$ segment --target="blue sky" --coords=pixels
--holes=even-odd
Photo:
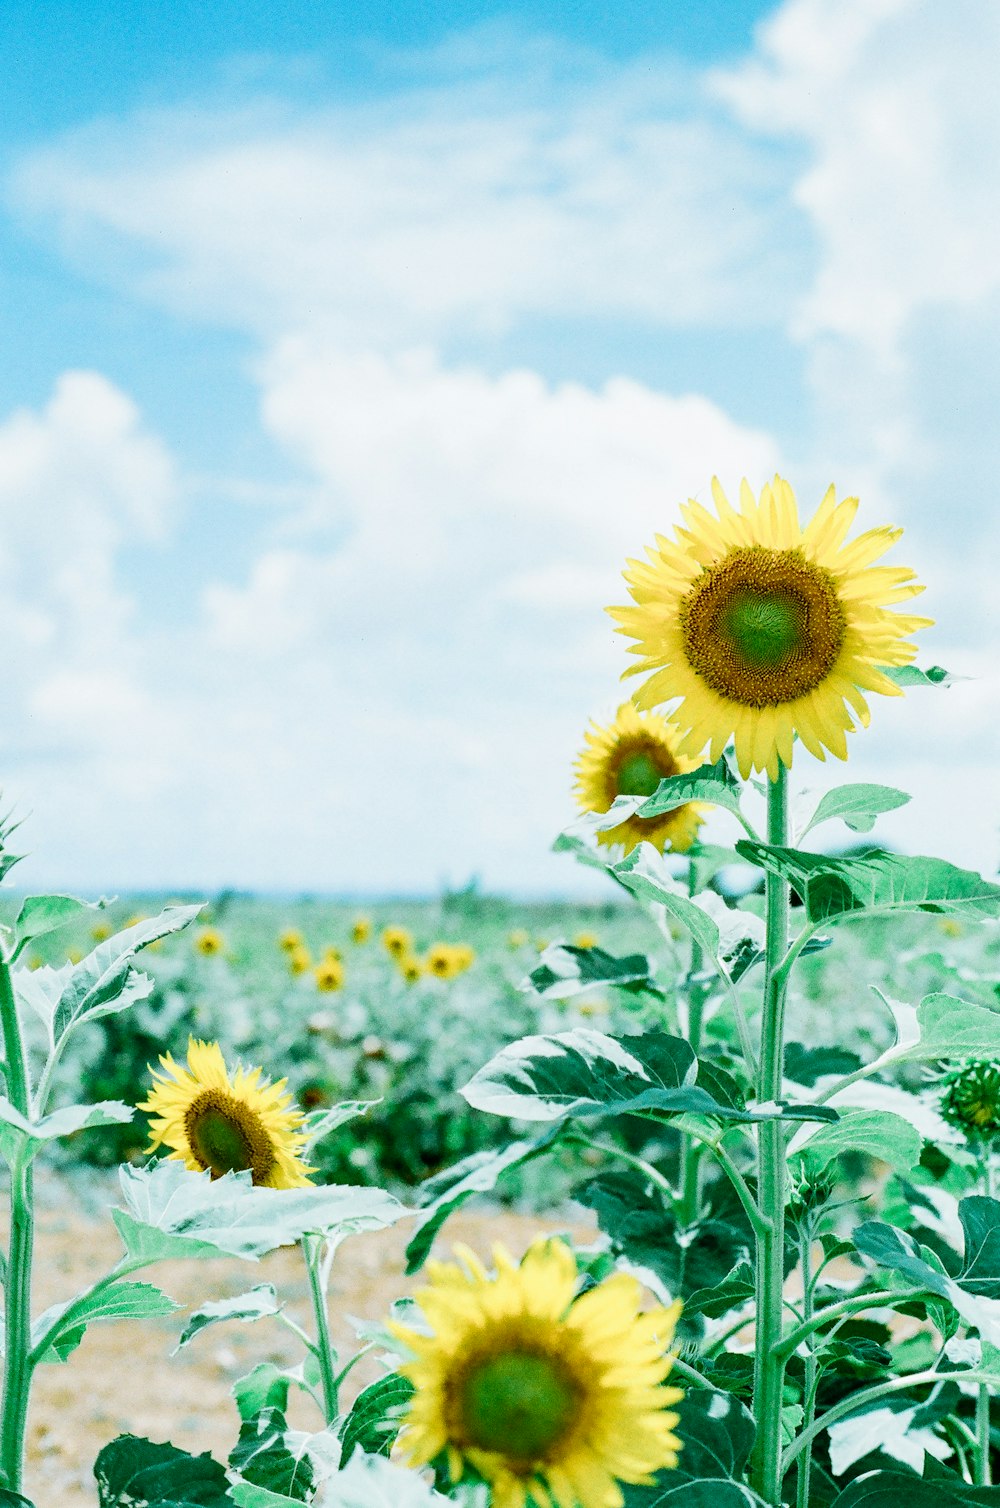
[[[422,891],[478,873],[495,887],[546,893],[588,884],[546,849],[571,812],[569,770],[586,719],[614,712],[625,655],[601,609],[621,595],[619,569],[717,470],[729,486],[783,469],[808,512],[830,480],[862,496],[863,519],[904,523],[903,557],[929,582],[926,610],[938,620],[924,654],[970,676],[938,701],[881,706],[845,770],[804,764],[796,777],[821,789],[839,778],[895,781],[916,799],[884,828],[886,838],[992,870],[997,850],[995,561],[1000,250],[1000,132],[992,103],[1000,24],[989,0],[785,0],[783,4],[394,4],[162,7],[62,4],[8,10],[0,23],[7,106],[0,128],[0,619],[11,653],[7,727],[0,740],[5,789],[26,810],[35,878],[82,886],[223,885],[350,891]]]

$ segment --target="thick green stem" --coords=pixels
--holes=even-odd
[[[799,1232],[800,1263],[803,1279],[803,1324],[807,1326],[812,1322],[814,1309],[814,1279],[812,1271],[812,1222],[806,1217]],[[814,1344],[811,1343],[805,1362],[803,1386],[805,1403],[803,1425],[808,1428],[813,1422],[815,1415],[818,1370]],[[809,1508],[811,1468],[812,1461],[811,1454],[807,1452],[799,1463],[797,1487],[797,1508]]]
[[[317,1338],[315,1350],[319,1364],[326,1424],[330,1426],[335,1423],[338,1411],[338,1392],[328,1318],[326,1286],[323,1257],[323,1238],[313,1235],[303,1237],[303,1251],[307,1267]]]
[[[681,1144],[681,1179],[680,1216],[682,1224],[686,1227],[696,1223],[700,1212],[701,1194],[701,1148],[691,1137],[684,1135]],[[703,950],[699,942],[692,937],[689,968],[686,983],[687,1023],[687,1039],[696,1056],[700,1050],[705,999],[703,985],[699,976],[704,966]],[[691,862],[688,873],[688,888],[690,896],[695,893],[695,865]]]
[[[991,1453],[990,1387],[986,1384],[981,1382],[977,1398],[976,1425],[977,1448],[976,1453],[976,1485],[983,1487],[992,1486]]]
[[[784,1238],[786,1185],[785,1138],[781,1120],[762,1121],[758,1131],[758,1207],[767,1224],[757,1241],[754,1400],[757,1435],[752,1466],[752,1485],[767,1504],[781,1505],[781,1416],[785,1360],[779,1349],[783,1322]],[[779,875],[766,872],[766,953],[765,990],[757,1097],[762,1104],[780,1101],[783,1080],[784,1034],[783,1022],[787,971],[781,967],[788,946],[789,886]],[[767,837],[770,845],[786,846],[788,839],[788,796],[787,769],[779,764],[778,777],[769,783]]]
[[[0,1472],[8,1489],[18,1492],[21,1484],[25,1434],[31,1378],[31,1287],[34,1235],[32,1170],[27,1148],[23,1148],[11,1169],[10,1237],[5,1278],[5,1349],[0,1430]],[[0,957],[0,1015],[6,1066],[7,1094],[14,1108],[27,1118],[31,1116],[31,1092],[19,1019],[7,960]]]

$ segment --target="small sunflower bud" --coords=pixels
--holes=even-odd
[[[987,1061],[967,1063],[947,1076],[941,1100],[941,1113],[949,1123],[964,1132],[969,1139],[988,1141],[1000,1137],[1000,1063]]]

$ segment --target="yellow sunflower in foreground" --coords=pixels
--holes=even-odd
[[[640,714],[630,702],[620,707],[614,721],[603,728],[595,724],[585,733],[585,745],[576,763],[576,798],[585,811],[606,812],[619,795],[652,795],[662,779],[695,769],[699,761],[687,758],[678,753],[679,734],[664,718],[653,714]],[[633,816],[613,829],[598,834],[598,841],[603,845],[620,844],[629,852],[642,842],[650,842],[662,853],[666,846],[684,853],[695,841],[707,807],[694,803],[688,803],[654,819]]]
[[[683,1396],[679,1389],[663,1386],[673,1363],[669,1353],[680,1305],[639,1313],[640,1287],[635,1278],[618,1273],[577,1298],[578,1274],[574,1255],[564,1241],[538,1240],[516,1266],[501,1246],[494,1247],[497,1275],[491,1278],[468,1248],[455,1248],[465,1265],[429,1263],[430,1285],[415,1296],[434,1334],[427,1335],[394,1323],[389,1327],[416,1357],[402,1369],[415,1386],[401,1442],[413,1465],[424,1465],[445,1452],[453,1483],[469,1468],[490,1483],[492,1508],[524,1508],[531,1502],[563,1508],[621,1508],[624,1498],[617,1483],[650,1483],[656,1470],[676,1466],[681,1443],[672,1431],[679,1418],[669,1408]]]
[[[802,528],[792,488],[777,476],[756,501],[746,481],[742,482],[739,512],[731,506],[716,479],[711,483],[718,517],[693,500],[682,508],[684,523],[672,541],[658,535],[646,562],[630,561],[625,574],[635,605],[609,609],[641,661],[625,673],[649,675],[633,700],[648,709],[679,699],[670,716],[682,736],[680,752],[697,756],[708,745],[714,762],[732,738],[743,778],[756,768],[777,779],[779,762],[791,766],[794,734],[820,760],[827,750],[846,760],[846,732],[870,721],[864,691],[897,696],[901,691],[883,670],[911,662],[916,650],[906,636],[933,621],[889,610],[923,590],[909,569],[874,565],[903,532],[888,525],[872,529],[845,545],[858,504],[854,497],[838,502],[831,486],[812,520]]]
[[[251,1171],[253,1184],[277,1188],[308,1186],[312,1170],[298,1156],[306,1139],[300,1129],[303,1115],[293,1108],[283,1080],[273,1084],[263,1079],[260,1067],[246,1071],[239,1065],[231,1078],[218,1043],[189,1040],[186,1066],[176,1063],[170,1054],[161,1057],[162,1074],[153,1070],[154,1086],[149,1098],[138,1106],[151,1117],[149,1153],[162,1146],[170,1148],[169,1158],[183,1161],[190,1170],[210,1172],[214,1179],[232,1171]]]

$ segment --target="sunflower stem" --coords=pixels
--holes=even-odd
[[[303,1237],[302,1247],[308,1274],[317,1338],[315,1350],[320,1369],[324,1413],[327,1426],[333,1425],[338,1415],[338,1391],[330,1333],[327,1305],[327,1284],[325,1280],[330,1268],[323,1260],[323,1237],[309,1234]]]
[[[975,1480],[976,1486],[987,1487],[992,1486],[991,1450],[990,1387],[985,1383],[980,1383],[977,1399],[976,1414],[976,1436],[977,1442]]]
[[[699,1216],[701,1195],[701,1148],[691,1136],[683,1135],[681,1147],[682,1174],[681,1179],[680,1216],[682,1223],[686,1228],[695,1223]],[[692,937],[689,967],[686,982],[687,1038],[696,1057],[700,1049],[705,998],[700,976],[704,963],[703,949],[697,939]],[[696,877],[695,863],[691,862],[688,867],[688,896],[695,895]]]
[[[786,1190],[785,1135],[780,1118],[761,1122],[758,1131],[757,1207],[766,1223],[758,1235],[756,1253],[756,1316],[754,1402],[757,1434],[752,1465],[753,1486],[766,1503],[780,1508],[782,1474],[782,1411],[785,1359],[780,1349],[783,1320],[783,1298]],[[789,886],[780,876],[766,872],[766,952],[764,998],[757,1097],[762,1104],[780,1101],[783,1080],[785,991],[788,971],[781,967],[788,946]],[[779,762],[777,777],[768,784],[767,838],[770,845],[785,846],[789,835],[787,768]]]
[[[5,1345],[2,1404],[0,1410],[0,1472],[7,1489],[18,1493],[22,1477],[25,1433],[31,1380],[31,1286],[34,1240],[33,1179],[28,1145],[21,1146],[11,1167],[9,1251],[4,1279],[5,1303]],[[15,1109],[28,1120],[31,1115],[31,1091],[19,1017],[7,958],[0,955],[0,1026],[3,1038],[8,1098]]]

